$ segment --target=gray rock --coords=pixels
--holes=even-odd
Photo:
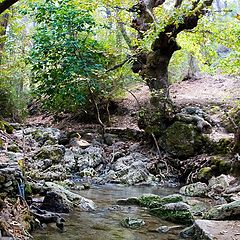
[[[91,211],[95,210],[96,207],[94,202],[91,200],[83,197],[77,194],[65,189],[65,188],[57,184],[50,182],[46,182],[45,185],[49,190],[61,196],[65,203],[68,204],[73,207],[73,206],[79,208],[80,210],[87,211]]]
[[[190,226],[184,229],[180,232],[180,237],[184,239],[188,239],[194,236],[195,232],[195,225],[191,225],[193,226]]]
[[[44,210],[51,211],[51,212],[64,213],[69,213],[69,212],[71,208],[71,204],[68,203],[70,202],[65,201],[65,197],[64,199],[63,196],[55,192],[50,191],[49,193],[48,191],[44,198],[44,200],[40,208]]]
[[[209,190],[208,186],[204,183],[200,182],[196,182],[198,183],[195,183],[184,186],[180,189],[180,193],[184,195],[195,197],[204,197],[208,191]]]
[[[212,190],[213,189],[220,186],[223,188],[224,191],[228,186],[229,188],[230,183],[233,181],[234,181],[235,178],[228,175],[228,176],[223,174],[217,177],[212,177],[209,181],[209,186]]]
[[[142,219],[129,217],[127,218],[126,218],[121,221],[121,225],[124,227],[132,229],[136,229],[141,227],[141,226],[145,225],[145,223]]]
[[[220,205],[219,205],[212,207],[204,216],[205,219],[216,220],[223,220],[236,219],[240,220],[240,200],[226,204]]]
[[[62,161],[64,156],[65,151],[65,147],[61,145],[46,145],[48,146],[44,146],[38,151],[34,157],[34,159],[41,160],[47,159],[51,159],[53,162],[54,163],[58,163]]]

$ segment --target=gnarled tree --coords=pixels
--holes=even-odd
[[[151,91],[155,90],[159,92],[161,96],[168,97],[168,89],[169,85],[168,78],[168,68],[169,62],[174,52],[180,49],[180,47],[177,43],[176,39],[178,34],[184,30],[190,30],[197,26],[199,20],[206,11],[207,7],[211,6],[213,0],[191,0],[193,1],[176,0],[175,4],[171,7],[169,5],[164,7],[172,10],[168,10],[170,16],[168,16],[164,19],[159,20],[154,10],[160,7],[164,4],[171,4],[171,1],[161,0],[138,0],[138,4],[134,6],[134,9],[137,13],[137,17],[132,22],[132,27],[137,30],[139,39],[143,39],[147,31],[155,25],[156,36],[151,45],[151,50],[147,52],[141,51],[138,55],[136,60],[134,63],[132,68],[135,73],[139,73],[147,83]],[[162,26],[161,30],[157,33],[157,28],[156,26],[161,24]]]

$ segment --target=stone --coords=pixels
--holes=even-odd
[[[11,144],[13,145],[9,145],[7,148],[8,151],[15,152],[19,152],[20,150],[20,148],[15,144]]]
[[[64,156],[65,150],[64,146],[60,145],[48,145],[46,146],[41,147],[41,149],[35,154],[34,159],[42,160],[47,159],[49,159],[53,161],[53,163],[57,163],[61,162]]]
[[[181,238],[186,239],[192,239],[193,235],[194,237],[195,231],[195,225],[191,225],[193,226],[190,226],[182,230],[179,235],[180,235]],[[200,239],[199,237],[198,239]]]
[[[169,203],[157,208],[154,208],[150,209],[150,213],[151,213],[156,216],[157,216],[162,219],[176,223],[182,222],[180,223],[184,224],[188,224],[192,223],[193,219],[192,215],[190,211],[190,206],[187,204],[183,202],[179,202],[175,203]]]
[[[202,197],[206,196],[206,192],[207,193],[209,189],[207,185],[207,184],[200,182],[196,182],[198,183],[193,183],[182,187],[179,192],[184,195],[194,197]]]
[[[205,220],[201,220],[199,219],[195,221],[194,226],[194,239],[199,240],[236,240],[240,239],[239,231],[240,221],[221,221]]]
[[[13,183],[12,181],[9,181],[5,183],[4,186],[6,188],[10,187]]]
[[[62,198],[68,205],[69,203],[71,207],[72,206],[79,208],[79,210],[87,211],[91,211],[95,210],[96,207],[94,202],[91,200],[83,197],[78,194],[74,193],[55,183],[49,182],[45,182],[45,185],[49,190],[50,191],[54,192],[59,195],[63,197]]]
[[[166,133],[164,137],[165,139],[161,138],[160,141],[160,145],[163,146],[166,151],[172,155],[176,157],[183,158],[187,158],[194,155],[194,154],[199,152],[203,145],[203,139],[201,134],[194,125],[185,123],[184,122],[176,121],[176,122],[171,125],[171,126],[167,128]]]
[[[79,172],[87,168],[95,168],[99,166],[100,164],[104,162],[103,153],[103,148],[91,146],[83,150],[81,148],[77,150],[76,148],[74,151],[74,157],[76,160],[76,171],[80,171]]]
[[[140,205],[140,202],[138,198],[132,197],[131,198],[123,199],[121,199],[117,200],[116,204],[119,205]]]
[[[178,230],[183,228],[184,227],[180,225],[170,226],[163,226],[165,225],[158,227],[156,230],[156,232],[161,233],[170,233],[170,232],[175,234],[176,235],[175,231],[179,231]]]
[[[71,204],[65,201],[64,200],[63,196],[60,195],[55,192],[50,192],[52,191],[48,192],[47,193],[44,198],[44,200],[40,208],[44,210],[51,211],[51,212],[64,213],[69,213],[69,212],[71,208]]]
[[[121,221],[121,225],[124,227],[132,229],[137,229],[144,225],[145,225],[145,223],[142,219],[130,217],[126,218]]]
[[[232,220],[232,219],[236,220],[240,220],[240,200],[229,203],[220,205],[219,205],[212,207],[204,216],[205,219],[214,220]]]
[[[229,186],[232,181],[234,181],[235,178],[233,177],[222,174],[223,175],[221,175],[217,177],[212,177],[209,181],[209,187],[212,189],[217,188],[215,187],[221,186],[223,189],[224,191],[228,186],[229,188]]]
[[[138,199],[140,203],[141,206],[143,206],[151,208],[161,207],[162,205],[170,203],[174,203],[183,201],[183,199],[181,195],[177,194],[170,195],[163,197],[157,196],[159,195],[149,194],[144,194]]]
[[[59,138],[60,140],[61,134],[60,130],[59,130],[55,128],[51,128],[37,127],[38,128],[34,127],[33,128],[29,128],[25,129],[25,134],[27,135],[31,134],[34,140],[38,142],[41,147],[47,141],[49,141],[57,145]]]

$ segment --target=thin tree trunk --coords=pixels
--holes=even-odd
[[[1,63],[3,52],[4,46],[6,41],[5,36],[6,38],[6,32],[8,24],[9,18],[9,14],[7,13],[0,16],[0,63]]]

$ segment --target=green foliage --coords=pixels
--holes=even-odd
[[[72,1],[65,0],[63,1],[47,1],[41,4],[34,4],[34,11],[35,19],[37,26],[33,37],[34,43],[30,58],[33,76],[32,77],[35,89],[35,93],[42,99],[46,100],[45,105],[56,110],[65,110],[76,111],[79,106],[83,106],[89,104],[91,97],[88,96],[100,90],[98,82],[100,74],[104,71],[104,68],[107,63],[107,59],[104,55],[102,46],[97,41],[94,36],[94,28],[96,24],[91,14],[90,10],[84,10],[77,7]]]
[[[28,50],[29,40],[26,34],[26,25],[28,24],[27,19],[23,19],[23,16],[17,11],[13,10],[11,13],[9,12],[8,26],[8,30],[6,35],[2,38],[4,45],[3,51],[0,55],[1,64],[0,67],[0,115],[3,117],[10,117],[16,120],[20,120],[26,116],[26,109],[28,98],[29,69],[25,62],[25,58],[27,54]]]
[[[99,24],[94,17],[96,14],[93,3],[87,5],[86,2],[78,3],[68,0],[57,1],[47,0],[42,3],[33,4],[31,14],[35,17],[35,21],[37,25],[33,37],[34,42],[29,60],[32,65],[32,86],[37,97],[44,101],[44,105],[49,109],[59,111],[70,111],[74,112],[80,109],[88,110],[90,106],[96,103],[106,102],[118,93],[124,82],[128,81],[132,81],[132,77],[128,74],[130,70],[129,65],[127,65],[113,73],[105,71],[109,68],[117,61],[122,58],[122,54],[116,54],[113,48],[113,35],[105,36],[109,29],[103,24]],[[101,12],[100,10],[98,18],[100,18]]]
[[[214,74],[219,73],[228,74],[239,75],[240,57],[240,41],[239,43],[240,27],[239,20],[235,16],[236,14],[231,12],[231,9],[222,9],[222,12],[218,13],[213,13],[200,19],[198,26],[194,30],[190,31],[184,32],[178,35],[178,41],[183,49],[187,50],[197,58],[199,62],[199,65],[202,71]]]

